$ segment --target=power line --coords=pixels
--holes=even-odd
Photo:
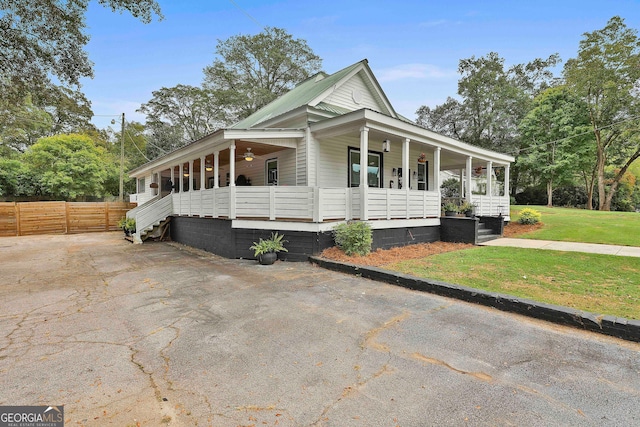
[[[257,25],[262,29],[265,27],[256,19],[242,8],[233,0],[229,0],[234,6],[244,14]]]
[[[574,138],[594,133],[594,129],[590,129],[590,130],[582,133],[551,141],[534,145],[508,153],[507,154],[517,155],[524,151],[526,151],[553,144]],[[607,129],[614,126],[627,122],[640,119],[640,114],[611,124],[596,128],[595,130],[600,130]]]

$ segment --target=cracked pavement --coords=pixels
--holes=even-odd
[[[279,263],[262,267],[254,261],[225,259],[176,244],[160,243],[133,245],[123,240],[120,232],[55,236],[7,237],[0,240],[0,405],[65,405],[66,425],[161,426],[375,426],[472,425],[640,425],[640,345],[452,300],[329,271],[304,263]]]

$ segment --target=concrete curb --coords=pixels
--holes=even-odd
[[[359,266],[346,263],[341,263],[317,257],[309,257],[309,261],[319,266],[327,269],[359,276],[414,290],[426,292],[492,307],[503,311],[515,313],[567,326],[574,327],[615,337],[630,341],[640,342],[640,320],[633,320],[605,315],[600,315],[555,305],[541,303],[505,294],[488,292],[463,286],[392,272],[374,267]]]

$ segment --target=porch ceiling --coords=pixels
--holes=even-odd
[[[236,148],[236,162],[240,162],[244,161],[244,153],[250,148],[255,157],[261,156],[267,156],[275,152],[280,151],[287,148],[280,146],[240,140],[235,142]],[[219,164],[221,167],[229,165],[230,149],[225,149],[219,152]],[[200,172],[200,159],[195,157],[193,164],[194,173]],[[205,154],[205,164],[213,165],[213,153]]]

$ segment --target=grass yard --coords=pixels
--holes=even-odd
[[[507,294],[547,303],[570,307],[599,314],[607,314],[634,319],[640,319],[640,258],[528,249],[493,247],[474,247],[470,249],[433,255],[420,259],[415,259],[384,265],[383,268],[421,277],[430,278],[480,289]]]
[[[521,238],[608,244],[631,246],[640,246],[640,213],[630,212],[609,212],[555,207],[551,208],[540,206],[526,206],[516,205],[511,207],[511,220],[515,223],[518,219],[518,214],[523,208],[530,207],[542,213],[542,219],[543,227],[535,231],[519,236]]]

